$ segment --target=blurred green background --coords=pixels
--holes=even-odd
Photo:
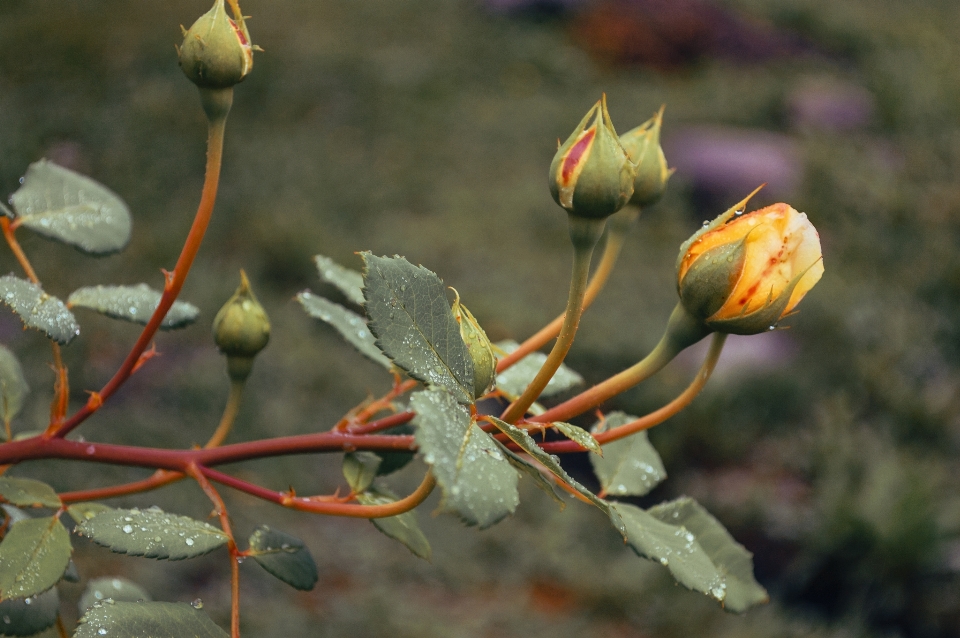
[[[273,322],[272,344],[260,357],[232,440],[325,430],[358,401],[390,387],[384,373],[303,314],[291,298],[304,287],[341,299],[317,281],[311,258],[317,252],[358,268],[357,250],[406,255],[454,285],[493,339],[526,337],[563,308],[570,262],[564,215],[549,198],[544,177],[555,147],[604,91],[620,132],[636,126],[665,103],[664,148],[676,173],[666,197],[642,216],[607,290],[585,317],[568,363],[593,383],[636,361],[654,345],[676,298],[673,270],[677,247],[692,231],[765,181],[756,205],[784,200],[808,214],[821,233],[826,274],[783,331],[730,341],[715,378],[690,409],[650,433],[671,475],[642,505],[688,493],[703,502],[755,556],[757,577],[772,592],[770,605],[733,617],[630,553],[600,514],[573,502],[564,512],[527,485],[517,515],[481,533],[423,509],[420,520],[435,549],[432,564],[420,561],[365,522],[295,515],[228,492],[238,535],[264,522],[304,538],[318,561],[321,579],[313,593],[293,592],[251,563],[242,567],[244,633],[250,636],[551,637],[794,636],[939,638],[960,635],[960,397],[960,254],[956,249],[960,225],[960,7],[955,0],[548,0],[326,0],[319,2],[245,0],[253,40],[266,49],[237,93],[229,125],[221,193],[207,240],[182,296],[200,307],[206,320],[183,331],[159,336],[156,357],[79,434],[89,439],[179,447],[204,441],[218,420],[228,383],[206,326],[246,269]],[[200,195],[206,128],[195,91],[175,65],[179,30],[208,8],[203,1],[2,0],[0,9],[0,192],[12,193],[28,164],[44,157],[89,175],[121,194],[134,212],[134,237],[126,253],[96,260],[24,232],[21,239],[49,293],[64,297],[83,284],[161,282],[160,267],[172,267]],[[77,540],[77,560],[83,579],[126,573],[160,600],[202,601],[221,625],[229,614],[228,570],[223,553],[177,564],[119,557]],[[113,373],[139,329],[83,313],[81,337],[65,350],[76,407]],[[3,309],[0,338],[22,357],[34,393],[15,427],[25,431],[46,424],[52,380],[46,343]],[[341,482],[337,456],[248,463],[228,470],[278,489],[331,493]],[[660,406],[685,386],[699,362],[695,351],[609,406],[640,414]],[[13,470],[68,489],[142,477],[144,470],[37,462]],[[210,507],[194,486],[182,485],[114,503],[152,505],[203,518]],[[422,467],[411,467],[391,482],[399,492],[414,487]],[[0,272],[18,270],[9,253],[0,250]],[[586,460],[572,456],[568,466],[587,480]],[[62,586],[67,603],[78,598],[83,584]]]

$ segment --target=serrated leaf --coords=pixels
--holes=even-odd
[[[29,597],[47,591],[59,581],[69,562],[72,550],[68,532],[55,516],[22,520],[12,525],[0,545],[0,600]]]
[[[420,529],[415,512],[412,510],[395,516],[371,519],[371,523],[382,533],[406,546],[414,555],[429,561],[432,556],[432,550],[428,540]],[[396,502],[397,497],[384,488],[378,487],[357,495],[357,501],[364,505],[383,505]]]
[[[641,496],[646,494],[668,476],[661,458],[649,441],[645,430],[603,445],[604,454],[602,458],[591,456],[590,461],[603,489],[607,494],[621,496]],[[595,433],[614,428],[635,420],[637,418],[620,412],[612,412],[594,426]]]
[[[67,507],[67,512],[76,523],[82,523],[93,518],[97,515],[104,512],[113,510],[114,509],[97,502],[81,502],[72,504]]]
[[[546,360],[547,355],[534,351],[497,376],[495,385],[511,400],[519,397],[534,378]],[[558,394],[583,382],[583,378],[563,363],[559,368],[541,394],[541,398]],[[504,340],[494,345],[509,354],[520,346],[517,342],[510,340]]]
[[[80,523],[75,528],[76,532],[117,553],[160,559],[179,560],[203,555],[227,543],[228,537],[219,529],[201,521],[164,512],[158,508],[143,509],[118,509],[106,511]]]
[[[118,602],[151,601],[152,597],[141,587],[137,583],[119,576],[92,579],[89,581],[78,603],[78,610],[81,615],[96,603],[109,599]]]
[[[158,638],[228,638],[228,634],[220,628],[206,615],[187,603],[149,602],[116,602],[112,603],[99,603],[90,608],[79,621],[74,638],[137,638],[141,637]]]
[[[43,593],[32,597],[0,601],[0,636],[32,636],[52,626],[56,621],[59,611],[59,594],[55,587]]]
[[[495,417],[488,417],[492,423],[522,449],[548,470],[603,511],[607,512],[609,508],[608,503],[598,497],[585,487],[574,479],[563,469],[557,456],[549,454],[539,447],[526,431]]]
[[[297,295],[297,299],[308,314],[312,317],[325,322],[333,327],[355,348],[365,357],[389,370],[393,367],[392,361],[382,353],[376,344],[376,339],[370,331],[364,318],[341,306],[322,297],[317,296],[309,291],[303,291]]]
[[[620,530],[626,542],[638,555],[664,565],[679,583],[691,589],[708,595],[722,602],[727,594],[723,575],[719,572],[708,555],[690,531],[684,527],[669,524],[662,521],[636,506],[620,502],[610,502],[611,523]]]
[[[312,590],[318,579],[317,567],[312,557],[301,539],[273,529],[262,524],[249,539],[251,555],[267,572],[296,589],[306,591]]]
[[[428,385],[447,388],[460,403],[472,403],[474,399],[474,378],[473,362],[460,334],[460,328],[453,315],[444,285],[437,275],[425,268],[413,265],[401,257],[388,258],[375,256],[366,251],[362,256],[365,262],[364,279],[365,308],[369,319],[369,327],[377,339],[377,346],[401,368],[417,379]]]
[[[359,305],[363,305],[365,300],[363,293],[363,277],[360,272],[341,266],[328,257],[321,255],[315,255],[314,260],[321,280],[334,286],[342,292],[350,301]]]
[[[443,388],[433,388],[411,395],[410,406],[417,414],[413,421],[417,428],[415,437],[424,460],[431,468],[443,494],[440,505],[441,509],[455,513],[468,525],[476,524],[481,528],[489,527],[513,512],[519,501],[517,486],[519,475],[506,459],[496,442],[473,422],[467,409],[458,403],[453,394]]]
[[[660,504],[649,509],[648,514],[672,526],[682,526],[692,534],[724,578],[725,585],[724,608],[730,612],[741,613],[754,606],[768,601],[767,591],[754,579],[752,554],[736,541],[720,523],[696,501],[687,496],[673,501]]]
[[[24,376],[21,365],[14,353],[4,346],[0,345],[0,421],[10,422],[19,412],[22,407],[24,399],[29,392],[29,387]]]
[[[39,286],[29,281],[10,275],[0,276],[0,299],[16,313],[27,327],[39,330],[49,338],[62,345],[69,343],[79,334],[79,327],[73,315],[62,301],[45,293]]]
[[[575,442],[583,448],[592,452],[597,456],[602,457],[603,453],[600,445],[593,435],[585,430],[569,423],[561,422],[555,422],[550,424],[569,439]]]
[[[537,487],[553,498],[560,506],[562,511],[566,506],[566,502],[559,495],[553,483],[549,481],[537,467],[522,457],[513,452],[498,442],[501,450],[513,466],[533,479]]]
[[[128,243],[131,231],[131,217],[126,204],[114,193],[96,181],[45,160],[41,160],[30,165],[23,179],[22,185],[11,197],[11,203],[17,215],[16,223],[47,237],[72,245],[86,253],[101,255],[121,251]]]
[[[355,493],[363,492],[371,485],[374,479],[378,474],[378,469],[381,463],[381,457],[371,452],[353,452],[344,455],[342,467],[342,472],[350,487]]]
[[[53,488],[43,482],[32,479],[0,476],[0,500],[21,507],[44,507],[56,509],[61,506],[61,502]]]
[[[80,307],[89,309],[112,318],[124,320],[142,325],[146,325],[159,304],[162,294],[146,284],[142,283],[137,285],[127,286],[105,286],[101,285],[81,288],[73,292],[66,301],[70,308]],[[175,301],[160,324],[160,330],[170,330],[184,327],[196,321],[200,312],[196,306],[183,301]]]

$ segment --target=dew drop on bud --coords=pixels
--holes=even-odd
[[[203,603],[201,599],[200,598],[196,598],[190,603],[193,608],[198,609],[202,609],[203,607]]]

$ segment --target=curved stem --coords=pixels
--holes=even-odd
[[[695,378],[686,389],[671,402],[655,411],[631,422],[596,434],[595,437],[601,445],[615,441],[662,423],[686,408],[701,391],[710,377],[719,359],[726,338],[725,334],[715,333],[708,353]],[[574,441],[559,441],[543,443],[539,446],[549,453],[565,453],[586,451]]]
[[[120,368],[98,393],[98,401],[90,401],[57,428],[53,435],[62,438],[97,410],[131,375],[160,326],[161,322],[179,294],[197,254],[212,215],[218,189],[221,165],[226,118],[233,89],[222,89],[223,93],[219,96],[226,108],[221,117],[209,119],[207,147],[207,160],[203,188],[197,212],[173,272],[167,274],[163,293],[156,309]]]
[[[586,289],[583,302],[583,311],[590,307],[607,282],[624,244],[627,232],[640,213],[640,208],[630,206],[617,213],[614,217],[623,216],[622,223],[613,223],[613,218],[608,225],[608,231],[603,253]],[[558,316],[551,322],[525,341],[515,350],[498,361],[496,370],[499,374],[512,366],[524,357],[541,348],[560,333],[566,315],[565,313]]]
[[[213,448],[221,445],[228,435],[234,423],[239,410],[245,384],[244,380],[232,380],[229,394],[227,402],[219,424],[213,435],[204,446],[205,449]]]

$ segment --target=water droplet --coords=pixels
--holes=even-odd
[[[123,532],[128,534],[132,533],[133,529],[131,525],[125,525],[121,528]]]
[[[24,599],[24,604],[27,605],[31,605],[33,601],[33,599],[32,597],[28,597]]]
[[[194,545],[194,540],[191,538],[186,538],[185,541],[186,545],[190,546]]]
[[[95,446],[91,445],[90,445],[85,450],[88,455],[92,455],[95,454],[96,448],[95,450]]]
[[[202,599],[199,598],[195,599],[189,604],[196,609],[201,609],[203,608],[203,604]]]
[[[105,635],[108,633],[107,629],[100,627],[97,632],[100,635]]]
[[[768,328],[769,331],[772,331],[776,329],[776,325],[770,325]]]
[[[11,624],[11,619],[8,615],[4,615],[3,618],[3,622],[6,624]]]

